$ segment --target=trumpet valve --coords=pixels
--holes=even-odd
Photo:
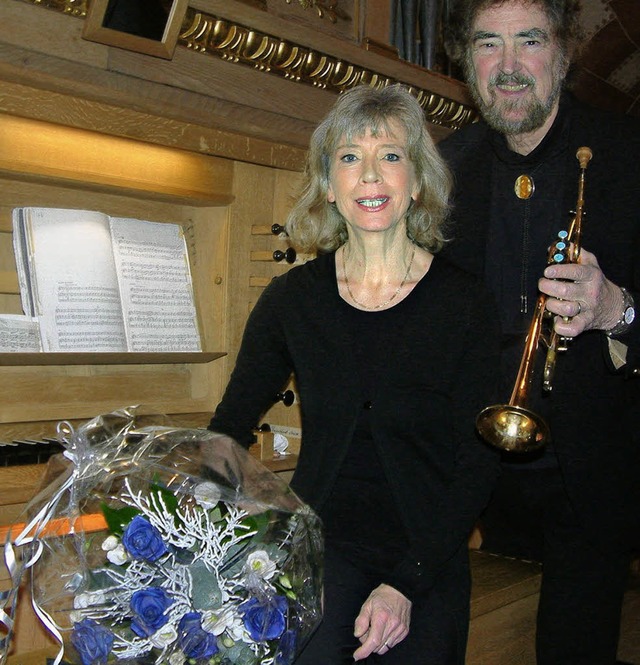
[[[569,249],[570,245],[569,240],[569,233],[565,230],[561,230],[558,234],[557,240],[552,245],[550,249],[550,254],[549,263],[566,263],[568,258]]]

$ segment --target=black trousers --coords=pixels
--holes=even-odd
[[[465,550],[438,582],[433,590],[423,599],[416,600],[412,607],[410,630],[407,637],[384,655],[373,654],[359,663],[389,665],[464,665],[469,616],[469,576],[467,555]],[[360,644],[354,636],[354,622],[362,605],[373,589],[380,584],[380,575],[352,563],[329,544],[325,553],[324,615],[322,623],[296,661],[295,665],[353,665],[353,654]]]
[[[586,538],[584,531],[567,498],[560,470],[554,467],[532,470],[512,469],[506,466],[490,503],[482,518],[483,532],[483,549],[502,554],[540,561],[543,567],[542,582],[537,620],[536,648],[538,665],[614,665],[616,658],[622,603],[630,566],[630,553],[609,553],[602,551]]]

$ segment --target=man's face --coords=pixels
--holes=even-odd
[[[555,118],[559,96],[567,69],[567,62],[552,33],[550,22],[540,5],[524,0],[508,0],[502,4],[479,11],[472,27],[470,57],[467,63],[468,85],[482,114],[490,125],[507,136],[536,135],[544,136]]]

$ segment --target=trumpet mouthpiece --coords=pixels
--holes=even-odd
[[[593,155],[592,151],[588,146],[583,146],[578,149],[576,153],[576,157],[579,161],[581,169],[586,169]]]

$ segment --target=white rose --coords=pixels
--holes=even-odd
[[[235,608],[231,607],[224,607],[220,610],[216,611],[206,611],[202,613],[201,625],[202,629],[217,636],[221,635],[226,630],[233,624],[235,612]]]
[[[167,624],[156,631],[149,639],[153,646],[161,649],[174,642],[177,638],[177,631],[173,625]]]
[[[239,618],[229,627],[228,632],[235,642],[242,641],[246,643],[253,643],[253,639],[251,637],[249,633],[244,626],[243,621]]]
[[[107,552],[107,559],[112,563],[119,565],[123,564],[129,560],[129,556],[124,546],[120,543],[117,547]]]
[[[169,658],[169,665],[182,665],[186,662],[185,660],[185,656],[181,653],[177,652],[173,652]]]
[[[74,597],[73,604],[75,609],[85,609],[92,606],[103,604],[105,600],[104,592],[100,591],[95,592],[88,592],[79,594]]]
[[[116,536],[110,534],[103,542],[101,546],[102,550],[106,551],[110,551],[114,549],[119,545],[120,541]]]
[[[209,482],[204,482],[195,487],[194,493],[194,498],[199,505],[206,509],[210,509],[215,507],[221,498],[221,490],[215,483]]]
[[[276,573],[276,565],[269,557],[266,551],[262,550],[257,550],[249,555],[247,559],[247,565],[251,572],[261,578],[267,580],[271,578]]]

